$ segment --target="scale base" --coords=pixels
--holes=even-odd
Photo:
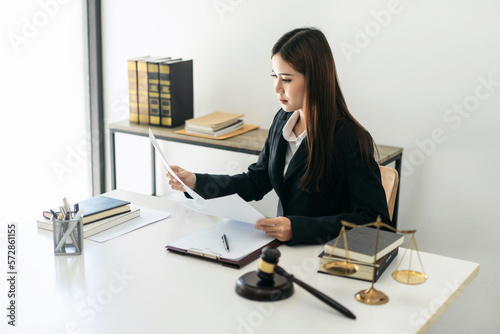
[[[385,304],[389,301],[389,297],[384,293],[372,287],[372,288],[366,290],[362,290],[358,292],[355,296],[356,300],[357,300],[362,303],[370,305],[380,305]]]
[[[291,296],[294,291],[292,282],[280,275],[275,275],[274,280],[268,281],[261,280],[257,275],[256,270],[245,274],[238,279],[236,283],[236,292],[241,296],[248,299],[260,301],[275,301],[285,299]]]

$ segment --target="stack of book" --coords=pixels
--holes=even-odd
[[[131,209],[130,202],[116,199],[104,196],[97,196],[89,199],[78,202],[79,209],[83,210],[83,237],[86,238],[100,232],[123,223],[140,216],[140,208]],[[48,211],[44,211],[42,219],[37,220],[37,224],[38,228],[51,231],[53,230],[53,226],[52,217],[60,213],[59,209],[55,209]]]
[[[347,247],[349,260],[347,260],[346,251],[344,244],[344,240],[342,235],[326,243],[324,247],[324,251],[319,255],[319,272],[336,275],[336,273],[326,269],[325,265],[334,261],[344,262],[347,261],[357,265],[359,270],[353,274],[341,276],[363,280],[371,281],[373,276],[373,265],[375,258],[376,228],[364,227],[362,228],[356,228],[346,231]],[[391,232],[379,230],[378,250],[376,255],[375,274],[375,282],[382,275],[385,270],[398,254],[399,246],[404,242],[404,236]],[[337,239],[339,239],[336,245]]]
[[[243,119],[242,121],[243,114],[236,114],[217,111],[203,116],[186,120],[185,125],[185,133],[213,137],[218,137],[243,128],[244,124]]]
[[[171,127],[175,127],[184,124],[185,120],[193,117],[193,60],[172,59],[171,57],[154,57],[146,56],[136,58],[128,59],[128,74],[129,96],[130,122],[135,123]]]

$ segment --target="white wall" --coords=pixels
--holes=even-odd
[[[1,223],[13,221],[22,222],[32,222],[41,216],[41,211],[60,206],[65,195],[72,203],[91,196],[89,121],[87,117],[87,58],[85,8],[83,1],[48,1],[27,0],[15,2],[3,1],[0,13],[0,62],[2,66],[0,74],[0,201]]]
[[[259,0],[161,1],[157,0],[131,1],[110,0],[103,3],[105,105],[108,123],[128,118],[126,58],[150,54],[194,58],[195,117],[216,110],[246,113],[245,121],[267,128],[279,107],[272,89],[270,50],[274,42],[286,31],[299,26],[316,26],[325,32],[333,49],[341,85],[351,111],[371,132],[377,143],[404,147],[404,158],[400,199],[399,227],[419,229],[416,236],[420,250],[481,263],[481,273],[431,329],[431,333],[491,333],[500,331],[499,310],[500,272],[495,256],[500,252],[498,241],[500,235],[499,218],[494,213],[500,199],[500,113],[500,3],[496,1],[409,1],[269,1]],[[179,144],[165,144],[172,162],[200,172],[231,172],[248,164],[252,158],[228,153],[217,153],[205,148],[179,148]],[[129,173],[148,172],[148,161],[119,164],[121,175],[118,182],[132,189],[149,190],[149,179],[137,177],[131,185]],[[121,139],[127,150],[150,150],[147,144]],[[162,194],[169,194],[164,183],[160,185]]]

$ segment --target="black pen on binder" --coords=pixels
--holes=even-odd
[[[229,248],[229,247],[226,235],[224,233],[221,237],[224,247],[228,253],[230,251]]]

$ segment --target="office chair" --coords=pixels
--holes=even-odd
[[[388,167],[383,166],[379,166],[381,175],[381,181],[385,191],[387,200],[390,219],[392,220],[395,204],[398,187],[399,181],[399,177],[398,173],[395,169]]]

